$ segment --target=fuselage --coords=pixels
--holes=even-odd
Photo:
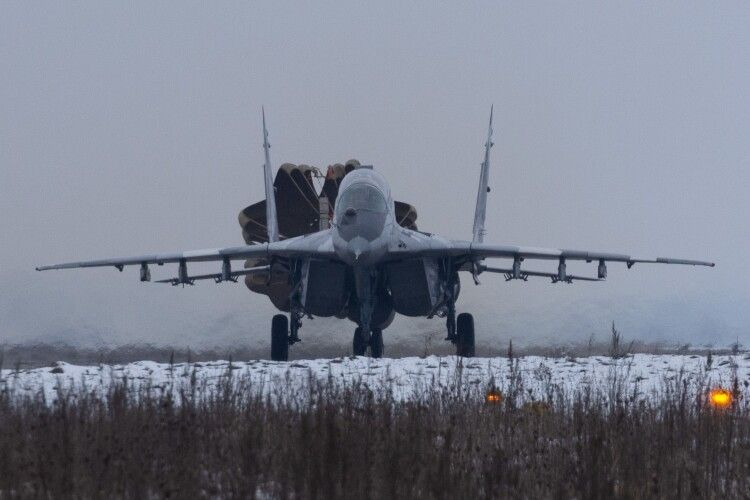
[[[301,259],[298,267],[300,275],[291,275],[292,297],[295,279],[301,283],[298,299],[292,298],[291,305],[297,301],[306,315],[347,317],[358,325],[360,333],[367,338],[372,328],[382,332],[392,321],[396,313],[416,317],[447,313],[447,300],[454,300],[458,293],[458,277],[447,261],[420,252],[449,245],[447,240],[401,227],[396,218],[395,205],[388,183],[381,174],[367,167],[360,167],[348,173],[341,182],[336,199],[331,229],[309,236],[312,246],[323,246],[328,237],[335,254],[335,259]]]
[[[369,168],[359,168],[345,176],[339,188],[339,194],[336,201],[331,233],[334,249],[338,257],[347,264],[356,267],[366,267],[376,265],[386,255],[389,243],[394,236],[394,232],[400,229],[396,221],[394,201],[388,183],[381,174]]]

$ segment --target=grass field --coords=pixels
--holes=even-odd
[[[141,497],[376,498],[568,497],[587,498],[628,497],[746,497],[750,487],[750,412],[748,384],[750,356],[671,356],[666,364],[660,357],[586,358],[479,359],[463,362],[456,357],[376,361],[363,358],[282,363],[227,362],[78,367],[65,364],[31,370],[3,369],[0,404],[0,497],[22,496]],[[734,402],[723,408],[712,406],[708,392],[718,385],[725,386]]]

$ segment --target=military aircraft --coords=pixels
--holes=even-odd
[[[479,275],[486,272],[504,275],[506,280],[527,280],[531,277],[549,278],[554,283],[606,280],[608,262],[624,263],[628,268],[641,263],[675,264],[714,267],[712,262],[670,258],[643,259],[615,253],[488,244],[484,242],[486,213],[493,129],[491,108],[488,133],[481,165],[471,241],[454,240],[406,227],[396,218],[396,206],[386,179],[370,166],[357,166],[344,176],[339,186],[330,226],[308,234],[285,238],[279,233],[276,201],[278,196],[274,188],[265,113],[262,113],[264,164],[266,242],[234,247],[67,263],[36,268],[42,270],[112,266],[122,271],[125,266],[140,266],[140,281],[151,281],[150,265],[177,264],[177,277],[160,282],[191,286],[196,280],[211,279],[217,282],[236,282],[239,276],[256,280],[251,289],[263,293],[263,285],[283,291],[283,300],[273,303],[286,314],[276,314],[271,321],[271,358],[279,361],[288,360],[289,347],[300,340],[299,334],[303,318],[312,316],[348,318],[357,325],[353,337],[353,354],[383,356],[383,330],[391,324],[396,313],[412,317],[445,318],[448,341],[455,343],[457,355],[468,357],[475,355],[474,321],[470,313],[455,314],[460,288],[459,272],[469,273],[477,285]],[[188,274],[188,262],[220,261],[221,271],[215,274],[193,275]],[[569,275],[566,266],[567,261],[584,261],[597,264],[596,276]],[[557,262],[557,273],[525,269],[524,262],[536,260]],[[504,268],[487,265],[487,259],[506,259]],[[232,270],[232,261],[246,260],[244,269]]]

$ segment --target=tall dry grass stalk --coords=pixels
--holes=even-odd
[[[85,388],[72,392],[59,391],[53,402],[42,396],[20,397],[7,390],[0,395],[0,497],[155,497],[389,498],[560,497],[566,498],[649,497],[741,497],[750,491],[750,410],[745,399],[724,412],[710,409],[702,390],[694,391],[678,377],[665,381],[659,397],[645,399],[632,396],[615,375],[607,392],[584,388],[569,394],[549,380],[542,400],[529,403],[517,360],[511,358],[501,404],[486,404],[485,387],[465,385],[459,368],[451,387],[425,386],[408,401],[397,400],[387,389],[376,393],[355,382],[345,386],[310,377],[303,389],[288,388],[271,393],[242,382],[228,369],[221,386],[207,397],[196,397],[195,377],[174,391],[135,390],[124,381],[110,387],[104,396],[95,396]]]

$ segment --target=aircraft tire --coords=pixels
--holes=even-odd
[[[274,315],[272,320],[271,359],[274,361],[287,361],[288,359],[289,344],[288,337],[288,318],[284,315],[278,314],[280,315]]]
[[[457,326],[456,355],[470,358],[475,356],[475,342],[474,323],[473,316],[468,313],[460,313],[457,318]]]
[[[380,358],[383,356],[384,348],[382,329],[378,328],[373,330],[371,335],[370,344],[371,354],[372,358]]]
[[[362,338],[362,331],[360,327],[356,327],[353,339],[353,356],[364,356],[366,352],[367,345]]]

